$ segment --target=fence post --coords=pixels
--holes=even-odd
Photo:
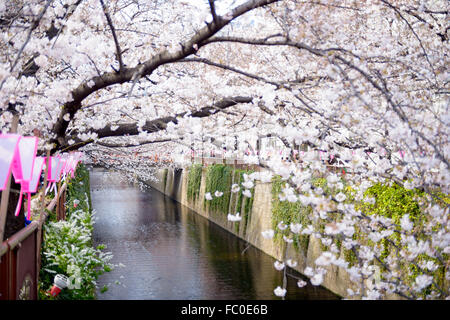
[[[58,194],[56,195],[57,197],[56,208],[57,220],[59,221],[61,220],[65,220],[65,198],[66,190],[65,188],[62,192],[61,184],[61,180],[58,184]]]
[[[10,174],[8,178],[7,184],[5,189],[2,192],[0,210],[0,242],[3,242],[3,239],[5,228],[7,213],[9,198],[10,188],[12,175]]]

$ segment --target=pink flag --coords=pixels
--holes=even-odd
[[[41,174],[44,166],[45,161],[46,157],[36,157],[33,170],[32,178],[28,184],[27,192],[36,193]]]
[[[15,155],[18,148],[18,143],[21,137],[20,135],[12,134],[0,134],[0,191],[4,190],[5,188],[12,169],[14,155]]]
[[[54,157],[50,157],[50,165],[48,169],[48,181],[51,182],[56,182],[57,180],[58,168],[60,161],[60,156],[52,156]]]
[[[66,165],[65,172],[67,174],[71,174],[72,178],[73,178],[74,175],[73,174],[75,167],[76,156],[73,152],[69,154],[68,161]]]
[[[56,182],[59,182],[61,180],[64,168],[65,168],[67,160],[66,160],[63,158],[61,158],[61,159],[58,166],[57,171]]]
[[[72,178],[74,177],[74,173],[75,173],[78,162],[79,162],[82,155],[82,153],[80,152],[75,152],[73,155],[72,172]]]
[[[56,183],[57,181],[58,169],[60,161],[60,156],[52,156],[51,158],[50,156],[49,166],[47,172],[47,177],[49,184],[45,192],[46,195],[51,188],[55,191],[55,195],[57,194]]]
[[[19,141],[18,147],[14,156],[13,165],[12,171],[16,182],[26,181],[30,181],[32,177],[32,172],[36,156],[38,141],[38,137],[22,137]]]
[[[32,175],[35,161],[38,143],[38,137],[21,137],[18,144],[14,157],[12,171],[16,182],[21,184],[21,187],[19,199],[14,216],[18,216],[20,211],[22,202],[23,192],[27,192],[28,188],[28,185],[32,179]],[[30,201],[28,201],[28,206],[30,205]],[[30,195],[27,199],[30,200]],[[29,217],[29,211],[28,214]]]
[[[36,157],[32,173],[32,178],[29,182],[27,181],[23,181],[22,180],[21,185],[23,189],[23,192],[27,193],[27,220],[31,219],[30,218],[31,208],[31,193],[36,193],[39,181],[42,171],[45,160],[45,157]]]

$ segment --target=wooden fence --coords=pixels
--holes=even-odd
[[[43,240],[43,226],[47,218],[48,214],[56,208],[56,215],[58,220],[65,219],[65,195],[67,187],[66,182],[58,189],[58,193],[54,198],[46,207],[41,206],[40,211],[39,220],[34,220],[22,229],[0,243],[0,300],[38,300],[38,285],[40,266],[41,245]],[[40,192],[42,203],[44,205],[45,191],[47,182],[45,178],[44,185]],[[2,207],[5,206],[4,201],[8,202],[8,196],[2,193]],[[9,193],[9,189],[2,191]],[[5,225],[1,225],[3,231]],[[3,223],[7,219],[2,219]],[[3,233],[0,239],[3,239]]]

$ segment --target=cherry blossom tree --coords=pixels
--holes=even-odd
[[[213,149],[228,156],[242,156],[247,163],[259,165],[265,172],[248,176],[241,188],[257,180],[268,181],[277,174],[286,183],[279,199],[309,208],[308,225],[297,222],[263,233],[268,239],[280,231],[288,241],[298,234],[313,235],[329,247],[305,273],[315,285],[321,284],[329,266],[334,265],[346,270],[355,285],[348,292],[348,296],[373,299],[395,294],[404,298],[449,298],[448,256],[450,252],[448,209],[449,164],[448,159],[449,58],[448,3],[443,0],[372,0],[363,2],[338,0],[305,1],[297,0],[200,1],[82,0],[14,0],[0,3],[0,47],[0,127],[8,132],[14,113],[20,116],[19,133],[30,134],[37,129],[42,136],[40,150],[51,149],[53,153],[83,148],[90,157],[145,178],[149,171],[139,158],[166,153],[168,161],[162,165],[185,166],[185,156],[199,150]],[[387,216],[367,214],[366,208],[376,202],[367,192],[375,184],[390,184],[420,193],[420,222],[408,213],[397,220]],[[280,156],[265,157],[256,149],[257,142],[269,136],[276,138],[287,151],[290,160],[284,165]],[[350,267],[333,244],[337,241],[353,253],[357,262]],[[325,179],[327,187],[320,187],[311,182],[318,177]],[[348,172],[344,177],[329,168],[345,167]],[[401,269],[406,264],[413,266],[416,274]],[[382,256],[387,242],[393,254]],[[132,157],[116,158],[118,154],[136,154]],[[279,287],[275,294],[285,295],[285,288]],[[236,213],[231,213],[232,220],[239,224]],[[294,265],[286,256],[285,264]]]

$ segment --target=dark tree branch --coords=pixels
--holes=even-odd
[[[116,56],[119,63],[119,73],[120,71],[121,73],[124,68],[124,66],[122,56],[122,52],[119,43],[117,35],[111,18],[107,8],[106,7],[103,1],[104,0],[100,0],[101,5],[108,24],[111,30],[111,31],[114,41],[116,49]]]
[[[169,138],[164,138],[162,139],[150,140],[142,141],[138,143],[125,144],[117,143],[110,143],[98,141],[95,143],[97,144],[104,147],[113,148],[128,148],[141,146],[149,144],[160,143],[173,141],[173,139]]]
[[[211,106],[204,107],[197,111],[191,113],[185,112],[174,115],[146,121],[142,128],[139,128],[137,122],[112,125],[108,125],[102,129],[97,130],[92,132],[96,133],[98,138],[125,136],[128,135],[137,135],[142,131],[149,133],[154,133],[166,129],[168,123],[172,122],[177,125],[179,117],[189,116],[197,118],[202,118],[210,116],[222,111],[223,110],[241,103],[251,103],[253,99],[252,97],[243,97],[240,96],[236,97],[225,98],[217,102]],[[80,132],[74,131],[71,136],[65,137],[64,143],[60,149],[66,151],[75,150],[90,143],[94,142],[93,140],[81,141],[77,136]],[[71,138],[77,142],[73,145],[69,145],[68,142]]]
[[[20,48],[15,60],[12,65],[10,69],[10,72],[12,72],[17,64],[23,51],[25,47],[28,43],[30,41],[32,32],[38,27],[41,20],[45,14],[48,8],[53,1],[54,0],[48,0],[43,9],[40,13],[38,17],[33,21],[31,25],[28,33],[26,39]]]
[[[211,12],[213,19],[214,22],[217,23],[217,15],[215,9],[215,0],[208,0],[209,2]]]

